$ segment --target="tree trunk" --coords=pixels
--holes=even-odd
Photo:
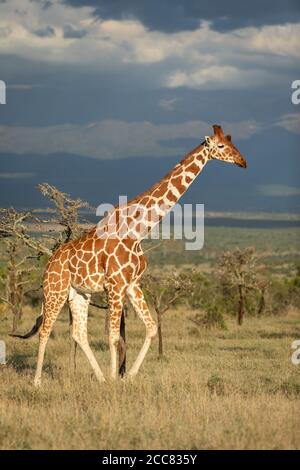
[[[22,286],[18,286],[16,279],[16,275],[14,271],[10,271],[9,276],[9,286],[8,297],[11,305],[11,309],[13,317],[12,328],[12,335],[16,332],[22,316],[23,296],[23,291]]]
[[[243,290],[242,286],[239,285],[238,287],[239,291],[239,295],[238,312],[238,325],[242,325],[243,321],[244,313],[244,299]]]
[[[12,309],[13,316],[12,329],[12,334],[15,334],[17,330],[20,319],[20,314],[17,310],[15,304]]]
[[[110,311],[111,310],[107,309],[105,315],[105,335],[108,335],[109,333],[109,327],[110,315]]]
[[[127,308],[125,305],[122,311],[122,313],[120,327],[120,337],[118,350],[119,354],[119,374],[122,378],[123,377],[126,371],[126,343],[125,320],[125,316],[127,313]]]
[[[261,296],[259,302],[257,314],[260,317],[265,309],[266,304],[265,299],[265,289],[262,289],[261,292]]]
[[[158,351],[159,357],[162,357],[163,355],[163,346],[162,327],[162,315],[159,309],[156,310],[157,315],[158,327]]]

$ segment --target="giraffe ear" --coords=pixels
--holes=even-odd
[[[212,139],[208,136],[205,136],[205,142],[208,144],[210,144],[211,140]]]
[[[231,142],[231,135],[226,135],[226,139],[230,142]]]

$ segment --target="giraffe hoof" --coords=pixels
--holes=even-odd
[[[135,379],[136,375],[136,373],[134,372],[129,372],[127,375],[128,380],[133,381]]]
[[[106,379],[104,377],[100,377],[98,378],[97,378],[99,383],[101,384],[106,383]]]

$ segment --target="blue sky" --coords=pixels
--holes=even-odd
[[[189,145],[201,142],[214,123],[222,124],[227,132],[232,134],[234,140],[244,146],[258,136],[266,135],[264,152],[270,152],[270,135],[283,131],[285,139],[293,135],[289,152],[297,153],[295,136],[300,136],[300,108],[291,103],[291,82],[300,78],[299,64],[300,52],[300,3],[296,0],[239,2],[234,0],[209,2],[184,0],[150,1],[112,0],[108,1],[52,0],[0,0],[0,78],[7,83],[7,104],[0,106],[0,152],[2,160],[8,154],[30,154],[47,155],[64,152],[100,159],[108,159],[181,156],[189,150]]]

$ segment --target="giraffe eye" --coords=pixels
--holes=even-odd
[[[218,148],[224,148],[224,145],[222,144],[218,144]]]

